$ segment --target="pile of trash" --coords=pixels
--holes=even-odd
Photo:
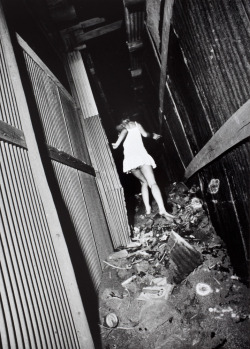
[[[175,183],[168,196],[168,202],[172,205],[172,209],[175,219],[169,221],[154,213],[146,216],[137,214],[130,243],[115,252],[104,262],[105,266],[101,285],[99,290],[100,324],[103,345],[104,349],[113,348],[165,348],[200,348],[248,348],[250,343],[247,332],[249,324],[249,293],[247,287],[234,275],[227,252],[222,240],[216,235],[207,214],[202,201],[198,196],[199,188],[194,186],[189,190],[184,183]]]

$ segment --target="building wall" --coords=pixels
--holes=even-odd
[[[182,180],[185,170],[190,161],[220,128],[249,98],[249,84],[250,80],[249,61],[249,3],[244,0],[221,1],[175,0],[173,8],[173,12],[169,43],[166,92],[165,97],[163,132],[167,150],[165,156],[168,160],[168,165],[175,170],[168,171],[170,181]],[[215,227],[226,243],[236,272],[243,276],[247,276],[247,264],[249,259],[249,141],[247,139],[225,153],[189,179],[188,183],[195,181],[200,183],[203,195]],[[220,186],[217,194],[211,194],[208,189],[209,181],[214,178],[220,180]],[[150,74],[157,88],[159,81],[155,71],[154,75]],[[156,58],[155,59],[154,70],[160,70]],[[161,10],[158,29],[160,34],[160,23],[163,19]],[[149,74],[153,69],[147,63],[147,70]],[[151,10],[147,14],[156,16],[155,12]],[[153,51],[151,40],[151,51]]]

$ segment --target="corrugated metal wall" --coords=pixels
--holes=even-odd
[[[79,244],[86,262],[94,284],[98,289],[102,274],[102,260],[106,258],[111,251],[112,247],[108,229],[99,197],[92,197],[90,191],[96,192],[96,185],[95,180],[88,180],[89,174],[82,174],[80,171],[65,164],[52,160],[52,164],[60,189],[62,197],[70,216],[75,231],[71,233],[76,235]],[[75,107],[73,99],[44,64],[39,59],[23,41],[19,38],[21,44],[24,51],[24,55],[39,112],[40,119],[43,128],[46,144],[73,157],[82,161],[87,164],[90,164],[90,160]],[[95,217],[89,213],[94,204],[96,208]],[[91,186],[87,192],[86,186]],[[97,202],[93,202],[94,198]],[[91,208],[87,207],[91,204]]]
[[[83,61],[80,52],[68,53],[68,59],[70,78],[74,83],[72,86],[72,90],[82,112],[82,123],[92,162],[96,172],[97,183],[108,223],[113,244],[115,248],[126,245],[129,241],[130,229],[129,229],[127,213],[123,189],[121,185],[109,144],[104,130],[102,124],[92,92]]]
[[[164,113],[166,117],[164,138],[166,146],[171,151],[166,153],[168,163],[174,170],[167,173],[171,181],[181,180],[192,153],[196,155],[218,129],[249,99],[250,90],[249,53],[249,23],[250,3],[244,0],[212,0],[208,1],[190,0],[185,1],[175,0],[173,9],[172,28],[170,35],[168,61],[167,88],[165,92],[165,108]],[[246,263],[249,259],[249,154],[250,148],[249,141],[246,140],[203,169],[190,180],[200,182],[212,219],[217,231],[227,244],[232,261],[236,271],[246,275]],[[219,178],[221,184],[219,192],[213,195],[208,192],[208,184],[212,178]],[[160,30],[161,13],[158,17],[159,21],[156,30]],[[187,148],[192,149],[189,154]],[[157,58],[154,65],[157,66]],[[178,128],[182,130],[177,132]]]
[[[99,116],[94,116],[84,120],[90,143],[92,149],[99,175],[101,179],[107,202],[107,206],[108,214],[112,223],[111,236],[112,234],[112,240],[115,247],[126,246],[129,238],[128,231],[127,213],[126,209],[123,189],[120,184],[120,182],[113,159],[111,156],[110,151],[103,151],[109,147],[106,135],[105,135]]]
[[[1,340],[2,348],[80,348],[76,330],[64,284],[55,251],[42,202],[31,169],[28,150],[1,140],[0,145],[0,221],[1,237],[0,241],[1,255],[1,322]],[[21,130],[21,120],[12,81],[10,76],[8,62],[6,64],[5,49],[0,41],[0,120]],[[1,29],[1,37],[7,33]]]

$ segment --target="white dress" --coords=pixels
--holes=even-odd
[[[139,168],[144,165],[151,165],[155,169],[156,165],[154,160],[148,153],[145,148],[143,143],[142,138],[140,131],[137,126],[136,122],[134,128],[128,128],[127,130],[128,132],[125,141],[123,142],[124,154],[123,168],[123,172],[127,173],[131,171],[132,169],[136,169]]]

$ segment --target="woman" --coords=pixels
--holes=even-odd
[[[117,141],[111,145],[116,150],[123,141],[124,153],[123,172],[127,173],[131,173],[137,178],[138,178],[141,184],[141,190],[143,202],[146,210],[146,214],[151,214],[151,208],[149,200],[149,194],[148,187],[150,187],[153,196],[158,206],[160,215],[167,219],[172,219],[175,217],[166,211],[160,190],[156,182],[153,170],[156,166],[154,159],[149,155],[144,146],[142,139],[142,137],[150,137],[156,140],[160,138],[160,135],[153,133],[147,133],[139,123],[132,121],[128,118],[122,119],[121,124],[117,128],[118,132],[119,132]]]

